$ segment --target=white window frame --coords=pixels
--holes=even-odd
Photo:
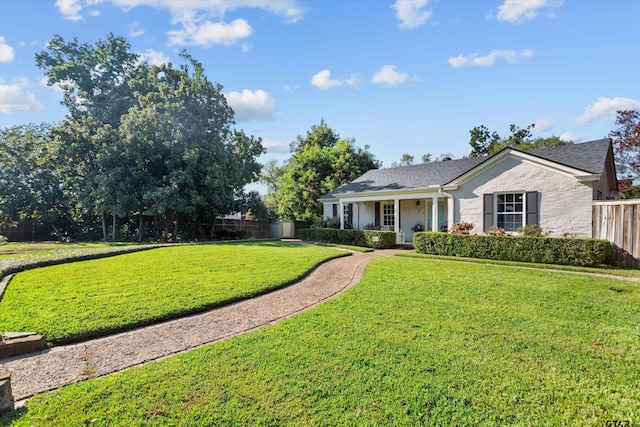
[[[520,215],[521,221],[520,227],[526,226],[526,216],[527,211],[526,202],[526,191],[512,191],[506,192],[494,193],[494,223],[497,227],[501,227],[508,233],[516,233],[519,226],[515,226],[515,229],[511,230],[505,227],[504,219],[503,215]],[[522,208],[521,211],[508,211],[500,212],[499,207],[500,203],[499,200],[501,196],[507,196],[510,195],[514,195],[514,200],[510,202],[506,201],[504,202],[505,206],[513,205],[520,202],[515,201],[515,197],[519,196],[522,198],[521,203]],[[500,223],[501,216],[503,219],[503,224]],[[515,221],[509,221],[509,224],[513,224]]]
[[[382,203],[382,220],[381,222],[383,227],[395,227],[395,207],[394,203]]]

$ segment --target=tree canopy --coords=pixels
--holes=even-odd
[[[171,63],[155,66],[139,61],[124,38],[111,35],[93,45],[55,36],[44,51],[36,55],[36,62],[45,72],[50,85],[59,85],[63,91],[63,104],[69,109],[65,119],[50,129],[38,127],[16,127],[2,132],[0,182],[11,182],[0,189],[0,226],[27,217],[40,221],[49,220],[45,213],[63,210],[52,206],[50,199],[61,200],[67,212],[77,220],[85,216],[103,217],[108,213],[121,216],[148,215],[167,233],[178,233],[189,223],[201,228],[216,217],[245,209],[247,203],[256,197],[244,194],[244,186],[258,179],[261,168],[255,157],[265,153],[260,140],[233,128],[234,111],[227,105],[221,85],[208,80],[201,64],[184,51],[180,55],[184,63],[175,68]],[[19,180],[8,179],[22,170]]]
[[[43,124],[39,125],[30,124],[28,125],[11,127],[0,130],[0,224],[7,225],[12,225],[21,221],[38,219],[47,220],[55,219],[65,214],[65,203],[55,168],[50,166],[55,164],[56,148],[51,142],[51,126]]]
[[[339,135],[322,120],[319,125],[312,127],[305,137],[298,136],[295,142],[291,144],[292,157],[284,164],[282,174],[277,181],[277,189],[276,198],[278,213],[283,216],[298,220],[314,220],[322,215],[322,206],[318,199],[336,188],[357,178],[369,170],[379,168],[381,164],[368,149],[368,145],[363,149],[355,146],[355,139],[340,139]]]
[[[640,176],[640,113],[635,110],[618,110],[615,124],[619,127],[609,133],[612,141],[618,162],[619,172],[628,179],[637,180]]]
[[[557,136],[532,138],[532,132],[536,124],[531,124],[524,128],[520,128],[514,124],[510,124],[510,133],[507,137],[502,137],[495,131],[491,132],[487,127],[483,125],[477,126],[470,130],[470,143],[472,150],[469,157],[477,157],[494,154],[505,148],[509,147],[524,151],[529,151],[542,148],[573,144],[573,142],[564,140]]]

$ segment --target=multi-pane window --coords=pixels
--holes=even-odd
[[[343,213],[344,223],[346,224],[350,222],[351,214],[351,210],[350,212],[352,205],[350,204],[346,204],[344,205],[343,206]]]
[[[524,225],[524,193],[507,193],[505,194],[497,194],[496,204],[497,218],[497,226],[502,228],[506,231],[513,232]]]
[[[395,225],[394,204],[390,203],[386,203],[388,204],[383,204],[383,220],[382,224],[383,226],[387,226],[394,227]]]

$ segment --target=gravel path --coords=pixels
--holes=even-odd
[[[11,371],[11,384],[15,400],[19,401],[39,393],[92,377],[105,375],[154,360],[163,358],[255,329],[265,325],[274,323],[317,305],[340,294],[361,280],[364,268],[371,259],[396,254],[399,250],[379,250],[369,253],[358,253],[330,261],[318,267],[303,280],[274,292],[202,313],[102,338],[76,344],[56,347],[36,353],[3,359],[0,364],[0,371]]]

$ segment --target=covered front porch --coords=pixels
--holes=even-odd
[[[404,197],[372,197],[368,199],[358,198],[349,198],[339,199],[332,207],[332,212],[329,212],[325,204],[325,218],[340,216],[340,229],[351,227],[355,229],[376,229],[394,231],[396,235],[396,243],[412,243],[414,231],[447,231],[453,222],[454,200],[451,195],[440,192],[427,195],[408,195]]]

